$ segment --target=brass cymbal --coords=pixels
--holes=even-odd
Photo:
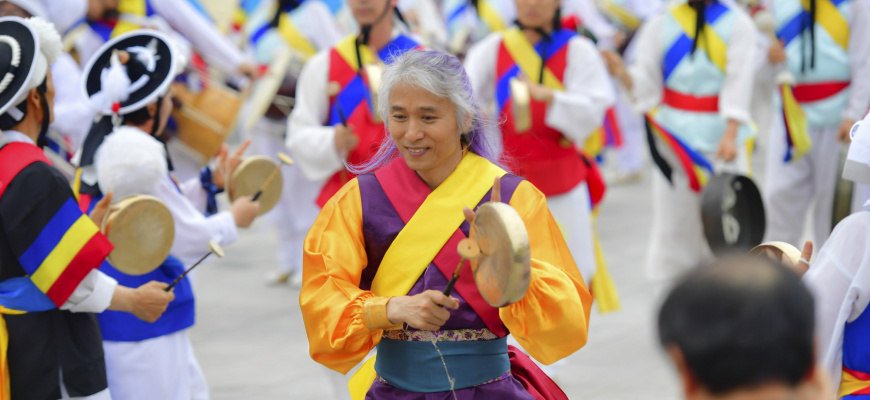
[[[527,132],[531,126],[531,116],[530,103],[531,99],[528,84],[517,78],[511,78],[509,81],[511,96],[512,108],[515,128],[515,132],[519,134]]]
[[[124,198],[110,207],[102,224],[101,230],[113,245],[114,249],[108,256],[109,263],[116,269],[128,275],[141,275],[149,273],[161,265],[169,254],[174,238],[174,221],[172,215],[166,206],[156,197],[144,195],[135,195]]]
[[[470,238],[478,244],[480,256],[471,261],[471,266],[478,289],[487,303],[494,307],[503,307],[516,302],[523,298],[529,286],[531,264],[529,238],[523,221],[515,209],[505,203],[489,202],[478,207],[471,229]]]
[[[801,258],[802,252],[797,248],[789,243],[777,241],[772,241],[763,243],[753,248],[749,253],[749,255],[765,256],[768,250],[772,251],[776,261],[780,261],[784,254],[792,264],[798,264]]]
[[[231,202],[240,197],[249,196],[256,194],[274,171],[279,167],[277,163],[268,157],[264,156],[252,156],[243,161],[235,171],[231,178],[231,188],[229,191]],[[263,192],[259,198],[260,206],[259,216],[274,208],[280,198],[283,187],[283,180],[279,169],[276,177],[263,189]]]

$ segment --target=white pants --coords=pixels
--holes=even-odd
[[[821,248],[831,231],[831,221],[835,183],[841,145],[837,138],[838,126],[809,130],[813,148],[798,161],[786,163],[783,160],[785,152],[785,134],[781,117],[774,125],[773,134],[768,142],[767,177],[765,195],[768,224],[766,240],[784,241],[800,247],[807,220],[807,214],[812,203],[813,229],[813,238],[816,249]]]
[[[282,273],[301,273],[304,240],[308,232],[319,213],[319,209],[315,202],[323,183],[306,180],[299,168],[285,165],[281,171],[283,179],[283,189],[281,197],[275,208],[262,217],[271,223],[278,231],[280,242],[278,253],[278,270]],[[247,134],[252,140],[251,149],[254,154],[264,155],[275,159],[278,152],[287,153],[283,139],[286,128],[285,124],[262,117],[256,124],[253,130]]]
[[[572,256],[588,288],[592,277],[596,271],[597,267],[595,255],[593,230],[590,216],[591,206],[587,184],[583,182],[570,191],[561,195],[547,197],[547,204],[554,218],[561,226],[562,232]]]
[[[616,149],[616,161],[619,172],[627,175],[641,172],[644,166],[646,146],[645,132],[642,123],[641,117],[634,113],[630,105],[621,92],[617,90],[616,114],[622,135],[623,142],[621,147]]]
[[[121,342],[103,341],[109,387],[113,400],[207,400],[209,396],[207,383],[194,354],[186,329],[172,334],[137,342]]]
[[[701,193],[692,191],[689,186],[688,179],[672,152],[665,149],[660,145],[661,154],[669,163],[673,170],[672,176],[673,184],[668,182],[657,166],[652,174],[652,230],[646,263],[646,276],[660,289],[669,284],[680,275],[689,270],[696,267],[713,256],[704,234],[701,212]],[[717,172],[732,172],[745,174],[749,165],[745,146],[738,145],[738,154],[735,160],[715,167]],[[715,153],[705,153],[704,158],[713,163]]]

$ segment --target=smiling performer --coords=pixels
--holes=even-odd
[[[446,399],[501,398],[522,399],[567,398],[524,354],[508,348],[506,335],[511,332],[530,354],[547,365],[572,354],[586,343],[591,297],[541,193],[529,182],[508,173],[496,164],[497,154],[491,141],[494,129],[476,103],[462,65],[455,57],[431,51],[410,51],[387,67],[379,93],[379,113],[386,122],[389,134],[374,159],[357,170],[363,174],[350,181],[326,204],[306,239],[303,284],[300,301],[313,360],[345,374],[378,345],[379,357],[365,364],[351,382],[354,399]],[[530,285],[523,299],[498,309],[490,306],[483,299],[468,268],[462,270],[452,298],[442,294],[459,260],[456,244],[469,233],[469,225],[463,215],[463,207],[471,208],[491,200],[491,187],[500,199],[516,209],[528,232],[531,252]],[[436,342],[445,360],[444,365],[435,347],[421,341]]]
[[[290,116],[286,144],[304,175],[310,180],[325,182],[316,201],[320,207],[354,176],[346,170],[344,163],[359,164],[367,162],[377,151],[384,134],[383,124],[375,117],[373,90],[377,90],[377,77],[372,75],[374,70],[366,67],[390,62],[408,50],[419,47],[416,41],[402,33],[393,17],[393,11],[397,0],[348,0],[354,16],[362,28],[360,35],[349,36],[330,49],[319,52],[309,59],[298,79],[295,106]]]
[[[588,285],[596,270],[593,230],[590,219],[591,203],[586,180],[589,167],[578,151],[577,144],[582,145],[588,136],[600,126],[606,111],[614,102],[615,97],[604,63],[592,42],[572,31],[561,29],[559,17],[560,0],[516,0],[518,15],[517,26],[502,33],[493,33],[470,50],[466,62],[469,78],[481,104],[495,103],[501,120],[507,121],[502,125],[502,138],[506,155],[516,160],[519,174],[527,179],[547,196],[547,202],[556,219],[565,228],[565,236],[578,267]],[[517,129],[511,80],[525,80],[531,99],[529,125],[526,129]]]

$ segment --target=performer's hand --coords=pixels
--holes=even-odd
[[[491,202],[501,202],[500,178],[496,177],[493,184],[492,188],[491,197]],[[463,213],[468,223],[472,224],[476,214],[469,207],[463,208]]]
[[[537,81],[531,81],[525,74],[521,74],[520,79],[527,85],[531,99],[548,104],[552,103],[554,96],[554,90],[536,82]]]
[[[238,69],[238,73],[246,77],[251,80],[257,79],[259,76],[259,72],[257,67],[253,63],[245,62],[240,65]]]
[[[785,61],[787,57],[784,46],[783,42],[778,40],[772,43],[768,50],[768,59],[770,63],[774,65],[779,64]]]
[[[715,158],[720,159],[726,162],[730,162],[736,158],[737,154],[737,144],[736,146],[737,131],[739,124],[733,120],[729,120],[725,133],[721,139],[716,152]]]
[[[91,212],[89,216],[95,224],[99,227],[101,227],[104,218],[112,202],[113,197],[113,193],[109,190],[104,196],[95,206]]]
[[[459,299],[445,296],[442,292],[435,290],[428,290],[416,295],[410,296],[393,297],[386,305],[387,318],[394,323],[404,323],[414,328],[422,330],[439,330],[449,318],[451,313],[445,308],[458,309]]]
[[[618,49],[622,47],[626,42],[628,38],[625,32],[621,31],[622,30],[617,30],[612,39],[613,39],[613,43],[614,47]]]
[[[252,224],[254,220],[258,215],[260,208],[260,203],[257,201],[253,201],[253,196],[247,196],[236,199],[231,206],[230,210],[238,227],[247,228]]]
[[[153,323],[164,313],[168,305],[175,297],[172,291],[167,292],[163,290],[169,285],[163,282],[151,281],[135,289],[117,285],[108,309],[110,310],[123,311],[128,312],[147,322]]]
[[[841,123],[838,134],[838,139],[842,142],[846,144],[851,143],[851,130],[855,123],[855,121],[850,119],[844,119]]]
[[[226,144],[223,143],[216,157],[217,164],[212,176],[213,183],[220,189],[225,189],[228,181],[243,160],[242,155],[249,145],[252,140],[246,139],[232,155],[229,154],[229,150]]]
[[[348,152],[356,148],[359,143],[359,139],[355,132],[354,126],[346,126],[342,124],[337,124],[335,127],[335,136],[334,141],[337,150],[341,152]]]
[[[605,50],[601,52],[609,73],[613,76],[620,80],[623,85],[626,89],[631,90],[633,82],[630,76],[627,72],[624,62],[621,56],[614,52]]]
[[[791,265],[790,261],[785,265],[790,265],[792,268],[798,275],[803,276],[808,270],[810,268],[809,261],[812,257],[813,253],[813,241],[806,241],[803,248],[800,259],[797,264]]]

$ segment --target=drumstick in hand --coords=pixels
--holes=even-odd
[[[443,292],[445,296],[450,296],[455,285],[458,279],[463,265],[467,260],[471,260],[476,258],[480,255],[480,250],[477,244],[472,239],[466,238],[459,242],[457,250],[461,258],[460,262],[453,274],[451,279]]]
[[[209,246],[210,250],[192,266],[186,270],[173,281],[169,286],[164,289],[164,291],[169,292],[176,285],[191,271],[201,263],[211,254],[215,254],[218,258],[222,258],[225,255],[222,249],[214,240],[209,241]]]
[[[262,194],[265,189],[272,181],[280,170],[281,165],[284,164],[291,166],[293,165],[293,160],[287,155],[283,153],[278,153],[277,157],[280,162],[276,166],[272,172],[267,178],[266,180],[260,187],[253,197],[251,201],[257,201]]]

